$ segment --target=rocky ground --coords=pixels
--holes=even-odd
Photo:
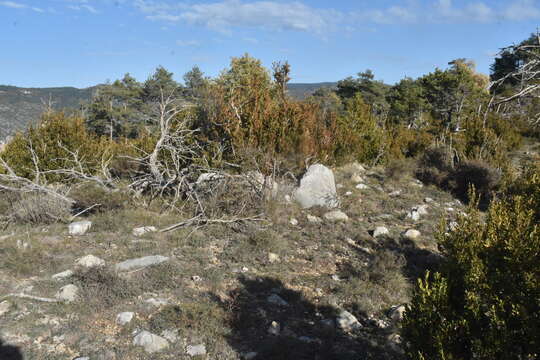
[[[416,278],[427,268],[435,268],[440,261],[434,233],[448,230],[465,207],[449,194],[420,183],[404,171],[393,172],[380,168],[365,169],[355,164],[334,170],[339,206],[331,209],[320,206],[305,209],[283,197],[267,205],[267,221],[184,227],[172,232],[155,231],[180,221],[177,217],[131,207],[103,214],[91,215],[75,226],[64,224],[10,227],[0,235],[0,358],[7,359],[316,359],[401,359],[399,322]]]

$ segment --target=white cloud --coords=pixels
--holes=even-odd
[[[202,26],[224,33],[231,33],[233,29],[243,27],[276,30],[289,30],[323,34],[333,30],[375,24],[450,23],[488,23],[502,20],[513,21],[522,21],[540,19],[540,8],[535,0],[511,0],[505,5],[494,6],[489,0],[470,1],[457,3],[451,0],[412,0],[401,5],[344,12],[328,8],[317,8],[310,6],[306,0],[289,2],[270,0],[216,0],[209,2],[193,4],[169,0],[132,0],[132,4],[149,19],[173,23],[183,23]]]
[[[434,11],[430,16],[432,21],[437,22],[464,23],[462,22],[485,23],[496,20],[498,17],[498,13],[483,2],[473,2],[469,3],[464,7],[459,8],[454,6],[451,0],[438,0],[434,5]]]
[[[200,25],[219,31],[226,32],[235,27],[242,27],[263,28],[277,30],[291,30],[321,33],[336,22],[341,13],[330,9],[317,9],[297,1],[288,3],[272,1],[262,1],[248,2],[240,0],[225,0],[211,3],[190,5],[162,3],[146,0],[135,0],[134,5],[150,19],[174,22],[184,22],[189,24]]]
[[[0,1],[0,6],[6,7],[14,9],[24,9],[31,10],[35,12],[42,13],[47,12],[43,9],[38,7],[30,6],[26,4],[12,1]]]
[[[6,7],[18,9],[23,9],[28,7],[27,5],[11,1],[0,1],[0,5]]]

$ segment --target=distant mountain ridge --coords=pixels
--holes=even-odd
[[[26,129],[31,124],[36,123],[47,104],[51,101],[54,109],[77,109],[81,104],[90,100],[98,86],[91,87],[82,89],[71,87],[35,88],[26,88],[4,85],[0,85],[0,143],[4,139],[20,130]],[[335,87],[336,82],[323,82],[321,83],[294,83],[288,84],[288,91],[291,96],[298,99],[304,99],[318,89],[322,87]]]
[[[24,129],[38,120],[46,105],[50,101],[54,109],[76,108],[83,102],[90,100],[94,91],[98,87],[93,87],[82,89],[71,87],[43,88],[23,88],[12,86],[0,85],[0,141],[10,135],[13,135],[16,131]]]

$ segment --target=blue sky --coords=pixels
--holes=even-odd
[[[494,55],[499,48],[524,40],[540,23],[540,0],[472,1],[444,0],[367,1],[359,0],[313,1],[249,0],[206,0],[202,1],[156,0],[0,0],[0,83],[28,87],[69,86],[84,87],[120,78],[126,71],[142,81],[160,64],[176,74],[177,80],[196,63],[207,75],[214,76],[227,66],[232,56],[239,56],[246,52],[262,60],[267,67],[275,60],[287,60],[292,66],[292,82],[336,81],[369,68],[373,70],[377,78],[392,84],[404,76],[417,77],[439,67],[444,68],[450,60],[463,57],[474,60],[481,72],[488,73]]]

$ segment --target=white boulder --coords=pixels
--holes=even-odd
[[[310,208],[314,206],[322,206],[330,208],[335,208],[339,204],[336,191],[335,179],[332,170],[321,164],[316,164],[310,166],[300,182],[300,186],[294,191],[293,198],[299,203],[302,208]]]

